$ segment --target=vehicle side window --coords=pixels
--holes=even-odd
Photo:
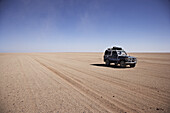
[[[111,51],[107,51],[106,49],[105,54],[106,55],[111,55]]]
[[[108,51],[108,55],[111,55],[111,51]]]
[[[109,54],[108,53],[107,49],[105,52],[105,55]]]
[[[113,51],[112,54],[112,56],[117,56],[117,52],[115,51]]]

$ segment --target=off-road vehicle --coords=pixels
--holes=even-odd
[[[120,64],[120,67],[126,67],[126,65],[130,65],[130,67],[135,67],[135,66],[137,62],[137,58],[130,56],[127,55],[127,54],[122,48],[118,47],[115,47],[111,48],[107,48],[109,49],[105,50],[104,57],[104,61],[106,64],[107,67],[108,65],[109,67],[110,63],[115,63],[116,66]]]

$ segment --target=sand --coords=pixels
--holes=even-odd
[[[136,113],[143,112],[151,113],[170,112],[170,53],[130,53],[130,55],[138,58],[138,62],[135,68],[121,68],[113,66],[109,67],[105,67],[103,60],[103,53],[0,53],[0,112],[5,113],[19,113],[21,112],[32,113],[88,113],[92,112],[96,113],[100,112],[104,113],[109,112],[115,113],[136,112]]]

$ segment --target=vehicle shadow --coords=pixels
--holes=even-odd
[[[130,67],[126,67],[124,68],[119,66],[113,65],[107,66],[104,64],[89,64],[91,65],[100,67],[104,67],[113,68],[117,68],[121,69],[132,68]]]

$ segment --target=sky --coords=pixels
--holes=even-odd
[[[0,0],[0,52],[103,52],[106,48],[116,46],[122,47],[128,52],[170,52],[170,0]]]

